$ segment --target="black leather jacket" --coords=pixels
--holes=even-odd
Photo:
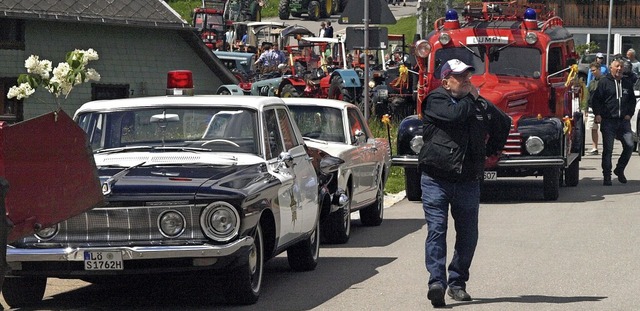
[[[430,93],[424,101],[422,107],[422,114],[424,125],[423,139],[424,144],[419,154],[419,169],[434,178],[439,178],[449,181],[466,181],[479,180],[483,179],[484,164],[486,156],[501,153],[510,129],[511,119],[505,114],[481,96],[476,101],[470,94],[458,100],[454,99],[444,88],[440,87]]]

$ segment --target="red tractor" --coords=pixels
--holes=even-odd
[[[264,0],[202,0],[202,6],[194,9],[192,26],[196,28],[202,39],[210,49],[229,50],[230,46],[226,46],[225,42],[229,40],[225,37],[225,33],[233,28],[232,25],[237,22],[254,21],[261,21],[261,9],[264,5]]]
[[[298,46],[292,45],[286,47],[289,56],[288,65],[291,74],[284,76],[278,87],[280,97],[305,97],[337,99],[357,104],[362,110],[362,86],[360,77],[354,69],[347,68],[346,53],[343,38],[323,38],[309,37],[300,39]]]

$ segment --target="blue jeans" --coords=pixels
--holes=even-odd
[[[428,284],[440,283],[444,288],[448,287],[466,289],[466,283],[469,278],[469,270],[475,251],[478,239],[478,218],[480,191],[480,181],[456,182],[451,182],[435,179],[423,173],[421,177],[422,200],[428,232],[425,244],[425,257],[426,267],[430,275]],[[456,235],[456,239],[453,258],[448,268],[449,277],[447,282],[446,260],[447,250],[446,241],[448,222],[449,206],[451,206],[451,214],[454,220]]]
[[[606,119],[602,118],[601,123],[600,130],[602,134],[603,148],[601,165],[604,178],[610,177],[612,172],[612,155],[614,140],[617,139],[621,141],[623,149],[617,163],[616,168],[623,172],[631,158],[634,141],[633,140],[630,121],[622,119]]]

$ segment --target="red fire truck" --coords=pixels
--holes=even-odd
[[[485,168],[485,182],[510,177],[542,176],[543,182],[543,195],[546,200],[558,199],[560,185],[575,186],[579,183],[579,163],[584,147],[584,134],[582,116],[574,103],[579,94],[574,86],[577,66],[573,66],[578,56],[575,50],[573,36],[563,26],[563,21],[548,10],[543,1],[518,0],[509,2],[489,2],[467,3],[461,13],[461,19],[455,10],[448,10],[445,18],[438,19],[434,25],[434,30],[425,39],[415,42],[415,53],[419,69],[419,79],[417,89],[417,115],[409,116],[403,120],[399,127],[397,145],[398,154],[392,158],[392,165],[404,166],[408,200],[420,200],[420,172],[418,168],[418,153],[422,145],[422,102],[430,91],[440,86],[440,67],[450,59],[458,58],[476,69],[470,80],[478,89],[482,96],[495,104],[512,118],[512,127],[506,146],[497,165]]]

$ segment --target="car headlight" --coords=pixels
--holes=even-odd
[[[439,41],[443,46],[446,45],[451,42],[451,36],[447,33],[442,33],[439,37]]]
[[[173,238],[179,236],[184,232],[185,228],[186,220],[182,214],[173,210],[169,210],[171,211],[166,211],[159,215],[158,220],[158,227],[162,235],[169,238]]]
[[[42,241],[47,241],[51,239],[56,236],[59,230],[59,226],[57,223],[56,225],[44,228],[41,229],[35,232],[34,236],[38,239]]]
[[[535,136],[531,136],[526,140],[525,145],[527,152],[532,155],[536,155],[540,153],[544,150],[544,144],[543,140],[539,137]]]
[[[414,153],[419,154],[420,151],[424,143],[421,135],[416,135],[418,136],[413,137],[410,142],[410,147],[413,152],[414,150]]]
[[[368,82],[369,89],[370,88],[374,88],[376,85],[375,81],[372,80]]]
[[[206,236],[216,241],[221,242],[229,241],[236,237],[238,233],[240,225],[240,216],[237,210],[230,204],[226,202],[218,201],[220,202],[215,202],[207,206],[202,213],[200,219],[201,228]]]

